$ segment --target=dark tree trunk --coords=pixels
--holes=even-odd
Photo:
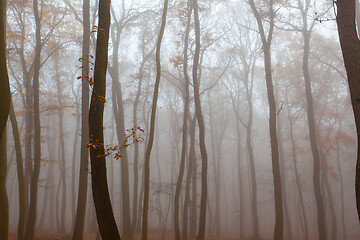
[[[110,0],[99,0],[99,16],[97,36],[93,91],[92,92],[89,114],[89,138],[91,166],[92,188],[97,220],[101,236],[105,240],[113,240],[120,239],[120,237],[114,217],[108,189],[106,166],[104,147],[103,124],[103,114],[105,102],[106,84],[106,77],[108,57],[108,46],[110,22]]]
[[[360,219],[360,154],[359,150],[360,144],[360,83],[359,79],[360,77],[360,57],[358,50],[360,47],[360,42],[358,38],[356,30],[355,17],[355,1],[345,0],[336,0],[337,8],[337,15],[336,19],[338,27],[339,37],[343,55],[346,70],[348,79],[349,86],[355,121],[357,132],[358,146],[358,150],[356,164],[355,193],[356,191],[356,202],[359,221]]]
[[[0,2],[0,114],[0,179],[0,239],[8,239],[9,216],[9,212],[8,201],[6,190],[7,161],[7,157],[6,153],[7,151],[6,144],[6,125],[8,117],[10,105],[10,92],[9,79],[7,71],[6,54],[6,1],[2,0]]]

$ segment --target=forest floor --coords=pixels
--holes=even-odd
[[[38,234],[35,238],[35,240],[69,240],[72,238],[68,235],[63,235],[57,234],[59,235],[49,234]],[[149,240],[174,240],[174,235],[169,233],[165,234],[164,239],[161,232],[149,232],[148,239]],[[210,238],[206,237],[206,240],[240,240],[242,239],[235,238],[228,238],[224,237],[220,238]],[[84,239],[85,240],[96,240],[96,234],[85,234]],[[17,240],[17,235],[14,233],[10,233],[9,236],[8,240]],[[139,240],[141,239],[141,235],[137,233],[134,240]],[[352,237],[350,236],[346,239],[351,240],[357,240],[360,238],[356,237]],[[267,239],[262,239],[265,240]]]
[[[35,238],[35,240],[69,240],[72,238],[68,235],[64,235],[56,234],[58,235],[50,234],[38,234]],[[162,239],[167,240],[171,240],[175,239],[173,234],[166,233],[164,237],[164,239],[161,232],[149,232],[148,239],[149,240],[162,240]],[[84,236],[84,240],[96,240],[96,235],[94,234],[85,234]],[[232,238],[206,238],[206,240],[238,240],[240,239]],[[8,240],[17,240],[17,234],[12,232],[9,236]],[[138,240],[142,239],[140,234],[136,234],[134,240]]]

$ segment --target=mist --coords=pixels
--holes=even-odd
[[[0,75],[7,76],[10,92],[6,107],[0,106],[1,123],[0,172],[0,239],[176,239],[202,239],[349,240],[360,239],[359,215],[360,207],[360,175],[356,176],[356,164],[360,164],[358,151],[360,127],[356,81],[359,75],[351,74],[349,62],[357,68],[360,61],[347,56],[341,21],[343,5],[321,0],[250,0],[246,1],[224,0],[217,1],[191,0],[170,1],[124,0],[83,0],[35,1],[5,0],[0,2],[7,28],[0,34],[4,40],[4,63]],[[357,33],[355,21],[360,19],[357,0],[349,6],[353,32]]]

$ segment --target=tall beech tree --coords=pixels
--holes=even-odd
[[[0,3],[0,113],[1,111],[0,120],[0,139],[4,131],[9,113],[10,105],[10,94],[9,79],[7,70],[6,55],[6,0],[1,0]]]
[[[168,0],[164,0],[164,4],[162,17],[160,30],[157,41],[156,48],[156,78],[155,82],[154,89],[152,104],[150,122],[150,129],[148,143],[146,149],[145,155],[144,170],[144,198],[143,207],[142,230],[142,240],[148,240],[148,214],[149,206],[150,184],[150,157],[154,140],[155,128],[156,113],[158,97],[159,89],[161,74],[161,64],[160,53],[162,40],[166,24],[166,19],[168,7]]]
[[[190,97],[190,93],[189,89],[190,81],[188,73],[188,52],[190,25],[192,11],[191,2],[188,0],[187,5],[187,18],[185,34],[184,43],[183,58],[183,62],[184,86],[184,93],[183,97],[184,107],[183,123],[182,132],[182,144],[180,166],[179,173],[176,188],[175,194],[174,217],[174,221],[175,239],[180,240],[181,238],[180,232],[179,217],[180,194],[181,192],[182,184],[185,168],[185,163],[187,151],[188,128],[188,124]],[[187,236],[183,236],[183,240],[187,238]],[[184,225],[188,225],[186,221]],[[185,226],[182,227],[185,228]]]
[[[199,227],[197,236],[197,240],[202,240],[205,238],[206,216],[207,192],[207,176],[208,160],[206,147],[205,140],[205,127],[204,120],[202,112],[200,99],[199,80],[199,72],[198,65],[199,67],[200,46],[200,30],[199,9],[197,0],[193,0],[194,21],[195,25],[195,38],[196,44],[194,56],[193,61],[193,68],[192,72],[193,82],[194,96],[195,108],[195,112],[199,127],[199,139],[201,156],[202,160],[201,181],[201,189],[200,206]]]
[[[104,143],[103,124],[103,117],[105,101],[106,85],[106,76],[108,60],[108,48],[110,21],[110,0],[99,0],[99,13],[97,31],[96,53],[94,75],[94,82],[91,99],[89,114],[89,140],[91,167],[92,186],[93,196],[97,220],[99,229],[102,239],[107,240],[115,240],[120,239],[120,237],[115,220],[109,194],[108,188],[106,167]]]
[[[360,47],[360,41],[357,33],[355,19],[355,1],[345,0],[336,0],[337,10],[337,14],[336,18],[338,29],[339,38],[348,79],[350,93],[357,131],[357,138],[358,144],[356,166],[355,188],[357,209],[359,221],[360,221],[360,96],[360,83],[359,79],[360,75],[360,57],[358,50]]]
[[[7,70],[6,55],[6,0],[0,0],[0,239],[8,239],[9,215],[8,200],[7,196],[6,187],[7,163],[6,150],[7,152],[6,143],[6,124],[9,112],[10,104],[10,94],[9,79]]]
[[[41,16],[40,16],[38,0],[33,0],[33,9],[35,20],[35,38],[36,42],[35,49],[34,68],[33,79],[33,87],[34,125],[35,129],[34,142],[34,161],[31,178],[30,189],[30,201],[26,227],[25,234],[25,240],[33,240],[35,235],[35,229],[37,210],[37,203],[38,183],[40,172],[41,150],[41,137],[40,114],[40,86],[39,82],[41,62],[40,61],[42,45],[41,38]]]
[[[76,240],[79,239],[83,239],[85,216],[87,200],[88,171],[89,159],[89,152],[85,145],[88,143],[89,129],[88,121],[89,107],[89,78],[90,80],[89,71],[89,64],[90,42],[90,0],[83,0],[83,21],[82,19],[83,27],[82,54],[82,76],[81,81],[82,86],[81,115],[81,132],[80,155],[79,185],[78,192],[77,206],[75,219],[75,223],[72,240]]]
[[[270,137],[271,149],[272,165],[274,189],[275,201],[275,220],[274,239],[281,240],[283,239],[283,227],[284,223],[283,216],[283,209],[282,188],[281,181],[279,153],[277,131],[277,113],[272,76],[271,55],[271,44],[273,36],[275,11],[274,13],[274,1],[270,0],[267,4],[267,11],[268,19],[264,22],[263,15],[265,14],[260,14],[259,10],[256,6],[254,0],[250,0],[249,3],[258,25],[258,28],[262,43],[262,49],[264,54],[265,76],[269,107],[269,123]],[[268,22],[268,31],[266,34],[264,23]]]

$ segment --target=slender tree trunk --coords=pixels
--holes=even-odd
[[[84,226],[87,200],[88,175],[89,159],[89,153],[87,148],[87,144],[89,140],[89,127],[88,123],[89,105],[89,81],[90,77],[89,68],[89,59],[90,37],[90,0],[83,0],[83,35],[82,58],[83,58],[82,65],[82,89],[81,112],[81,133],[80,156],[79,184],[78,190],[77,209],[76,208],[75,223],[73,233],[72,240],[79,240],[83,239]]]
[[[165,28],[166,22],[166,18],[168,6],[168,0],[164,0],[164,6],[163,10],[162,21],[160,31],[157,42],[156,53],[156,62],[157,70],[152,106],[150,126],[149,140],[147,146],[145,155],[144,170],[144,200],[143,207],[142,230],[142,240],[148,240],[148,217],[149,203],[150,181],[150,158],[154,137],[155,123],[157,103],[159,87],[161,75],[161,69],[160,54],[161,44]]]
[[[191,165],[192,179],[192,194],[190,212],[191,212],[190,217],[190,235],[191,239],[196,237],[197,227],[197,178],[197,161],[195,149],[195,141],[196,121],[196,117],[195,113],[191,121],[190,130],[190,138],[189,159],[189,164]]]
[[[91,170],[93,196],[98,224],[101,236],[105,240],[113,240],[120,239],[120,237],[116,224],[109,195],[107,179],[105,154],[104,149],[103,122],[103,115],[105,102],[106,84],[106,77],[108,57],[108,46],[110,22],[110,0],[99,0],[99,18],[97,36],[95,65],[94,76],[94,82],[89,113],[89,127]]]
[[[269,119],[270,141],[271,145],[272,167],[274,187],[275,203],[275,218],[274,239],[279,240],[283,240],[283,227],[284,223],[283,216],[283,205],[282,192],[281,177],[280,168],[279,155],[276,118],[276,104],[274,95],[274,91],[272,79],[271,52],[271,45],[272,37],[274,26],[274,17],[273,0],[269,0],[269,28],[267,37],[264,30],[263,21],[260,14],[255,5],[254,0],[250,0],[249,3],[257,21],[260,35],[262,41],[262,45],[264,56],[265,74],[269,107]]]
[[[63,124],[64,114],[63,110],[64,106],[63,107],[62,90],[61,81],[59,78],[60,75],[59,70],[59,56],[55,56],[55,71],[56,77],[55,75],[58,94],[58,105],[59,127],[59,155],[60,163],[59,161],[60,170],[60,174],[62,190],[61,211],[61,222],[60,226],[61,226],[60,232],[63,234],[67,233],[66,232],[65,226],[66,208],[66,192],[67,194],[66,185],[66,165],[65,154],[66,150],[65,148],[64,133]]]
[[[307,114],[309,130],[310,142],[313,158],[313,181],[314,193],[316,202],[317,210],[317,219],[319,239],[326,240],[325,214],[324,207],[322,190],[320,184],[320,175],[321,171],[320,166],[320,162],[321,162],[317,143],[316,134],[313,100],[311,88],[311,84],[310,75],[308,67],[309,60],[310,42],[310,33],[308,30],[304,30],[303,33],[304,42],[303,65],[303,72],[305,84],[305,88],[307,105]],[[307,29],[307,25],[304,25],[304,29]]]
[[[121,85],[119,81],[119,71],[118,67],[119,63],[118,59],[118,55],[120,39],[120,30],[118,30],[115,43],[113,47],[113,64],[111,68],[110,74],[112,78],[112,104],[116,125],[118,143],[120,147],[123,147],[125,143],[125,121],[122,92]],[[126,146],[121,152],[121,184],[122,208],[121,206],[122,212],[123,236],[124,240],[131,238],[131,230],[130,207],[129,178],[128,156]]]
[[[360,95],[360,83],[359,78],[360,74],[360,70],[358,66],[360,65],[360,55],[358,54],[358,50],[360,47],[360,42],[356,31],[355,16],[355,1],[343,0],[336,0],[337,8],[337,14],[336,19],[338,27],[339,37],[348,79],[349,86],[351,99],[355,120],[357,132],[358,146],[356,165],[355,190],[356,194],[356,202],[358,214],[359,222],[360,220],[360,148],[360,101],[358,96]]]
[[[18,240],[23,240],[24,238],[25,222],[25,184],[24,177],[23,160],[21,146],[19,131],[12,100],[11,99],[10,106],[10,115],[9,113],[11,123],[12,125],[13,134],[15,145],[16,154],[17,174],[18,178],[19,198],[19,213],[18,228],[18,232],[17,234]]]
[[[39,81],[40,65],[41,43],[41,23],[39,12],[38,0],[33,0],[33,7],[35,19],[36,45],[35,49],[34,70],[33,78],[34,100],[34,124],[35,128],[34,143],[34,164],[31,178],[30,193],[30,202],[26,228],[25,233],[25,240],[33,240],[35,236],[35,228],[37,212],[37,205],[38,183],[39,176],[40,172],[41,150],[41,137],[40,114],[40,107],[39,102],[40,98]]]
[[[240,125],[239,121],[236,121],[237,144],[237,162],[238,172],[239,200],[239,211],[240,209],[239,218],[240,222],[239,227],[239,233],[240,239],[244,238],[244,204],[243,187],[242,168],[241,164],[242,160],[241,153],[241,136]]]
[[[290,111],[288,107],[287,111],[287,115],[289,120],[290,128],[290,133],[291,145],[293,162],[294,166],[295,180],[296,185],[298,194],[299,194],[300,208],[302,223],[302,224],[304,228],[304,240],[308,240],[309,238],[309,233],[308,226],[306,218],[305,207],[303,195],[303,192],[301,186],[301,181],[297,163],[297,160],[296,147],[293,129],[294,128],[294,124],[293,117],[290,116]],[[286,97],[286,101],[288,101],[287,96]]]
[[[345,199],[344,192],[344,181],[343,177],[341,164],[340,159],[340,149],[341,147],[339,142],[339,138],[336,138],[336,159],[339,177],[340,183],[340,191],[341,211],[341,217],[342,235],[342,239],[345,240],[347,239],[347,232],[345,220],[345,204],[344,197]],[[341,133],[342,129],[342,125],[341,120],[339,120],[338,127],[338,132]]]
[[[208,160],[206,147],[205,142],[205,128],[204,121],[201,108],[200,96],[199,85],[198,72],[200,48],[200,23],[198,13],[198,4],[197,0],[193,0],[194,17],[195,27],[195,33],[196,47],[193,62],[193,73],[192,71],[193,78],[194,96],[196,117],[199,125],[199,135],[200,149],[202,160],[201,190],[200,211],[199,227],[198,231],[197,240],[205,240],[206,215],[207,193],[207,174]]]
[[[184,102],[184,113],[183,117],[182,138],[181,160],[179,174],[177,182],[175,195],[174,216],[175,240],[181,240],[179,221],[179,212],[180,196],[185,166],[187,150],[188,128],[189,104],[189,98],[190,94],[189,89],[189,84],[190,82],[188,74],[188,42],[190,29],[190,25],[192,9],[189,0],[187,6],[187,25],[185,33],[184,46],[183,54],[184,56],[183,63],[184,85],[184,91],[185,95],[183,96]],[[184,224],[187,225],[187,221],[183,221]],[[183,224],[183,228],[186,227]],[[187,219],[187,213],[186,216]]]

